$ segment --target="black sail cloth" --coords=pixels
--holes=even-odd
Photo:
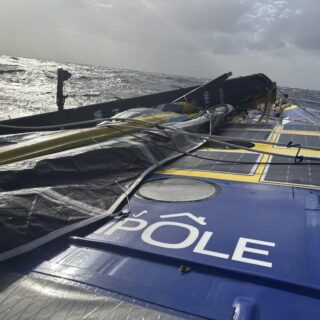
[[[182,154],[176,150],[177,145],[180,151],[186,151],[196,147],[201,144],[201,139],[188,137],[182,133],[171,133],[161,136],[157,133],[138,133],[84,147],[6,165],[0,167],[0,259],[2,254],[52,233],[60,229],[90,218],[107,215],[109,209],[115,202],[136,180],[143,172],[167,158]],[[183,123],[183,126],[197,132],[208,132],[208,118],[204,116],[196,120],[191,120]],[[22,134],[23,139],[27,138]]]

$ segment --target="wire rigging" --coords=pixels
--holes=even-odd
[[[250,165],[260,165],[258,164],[265,165],[320,165],[320,161],[318,162],[271,162],[267,161],[268,162],[263,162],[255,161],[257,162],[249,161],[226,160],[221,159],[217,159],[201,156],[188,152],[180,150],[176,147],[172,148],[167,145],[162,145],[155,142],[150,141],[142,137],[132,133],[128,133],[124,130],[117,128],[119,127],[112,126],[111,128],[115,130],[129,135],[148,144],[180,153],[182,155],[188,156],[199,159],[204,160],[206,160],[218,163],[224,163]],[[294,161],[295,157],[293,156],[289,158],[292,158]]]

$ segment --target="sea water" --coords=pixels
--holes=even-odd
[[[57,111],[56,96],[57,68],[62,67],[72,73],[72,77],[65,83],[65,92],[68,96],[64,108],[80,107],[81,106],[137,96],[195,85],[199,85],[209,80],[206,79],[137,71],[108,67],[66,63],[61,64],[56,62],[0,55],[0,119],[6,119],[52,111]],[[299,89],[294,91],[290,88],[281,88],[290,94],[294,93],[295,97],[304,97],[305,90]],[[320,91],[308,91],[307,98],[313,100],[320,100]]]

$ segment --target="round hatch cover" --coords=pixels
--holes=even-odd
[[[154,180],[146,183],[138,190],[138,194],[144,198],[152,200],[170,202],[180,202],[197,201],[209,198],[214,196],[217,192],[217,186],[209,183],[193,179],[175,178],[166,178],[164,179]]]

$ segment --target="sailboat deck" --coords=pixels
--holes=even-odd
[[[194,157],[186,156],[165,167],[160,172],[164,174],[198,177],[222,180],[246,182],[308,188],[316,189],[320,189],[320,151],[305,148],[318,148],[320,145],[320,127],[312,125],[286,125],[259,124],[255,125],[237,125],[229,127],[219,132],[219,135],[224,137],[262,140],[287,145],[291,143],[292,147],[281,147],[261,142],[252,144],[250,151],[242,149],[230,149],[224,150],[220,147],[216,148],[209,148],[205,147],[195,152],[194,155],[207,158],[209,160],[198,159]],[[319,163],[309,160],[304,160],[299,164],[295,164],[293,158],[286,158],[285,155],[319,158]],[[260,153],[258,151],[276,153],[273,155]],[[234,145],[238,142],[233,141]]]

